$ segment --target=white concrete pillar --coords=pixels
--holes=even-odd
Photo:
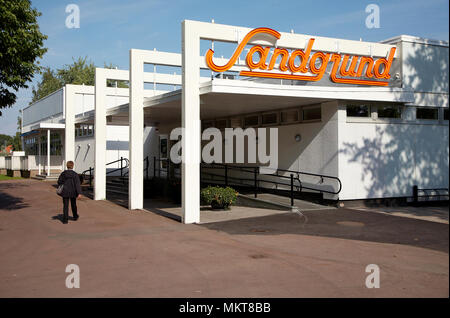
[[[96,68],[95,75],[95,119],[94,130],[95,134],[94,163],[94,200],[102,200],[106,199],[106,124],[106,107],[105,103],[106,91],[106,83],[105,70],[100,68]]]
[[[75,157],[75,87],[72,85],[66,85],[64,89],[65,109],[65,135],[64,150],[65,148],[64,160],[65,162],[70,161],[74,161]]]
[[[38,173],[40,176],[41,172],[41,131],[39,131],[38,138]]]
[[[63,151],[64,149],[65,151],[65,137],[63,136],[64,132],[65,131],[61,131],[60,134],[61,142]],[[62,161],[61,166],[61,170],[63,171],[65,168],[65,159],[62,152],[61,151],[61,156],[62,158],[61,163]]]
[[[200,152],[201,140],[199,82],[200,78],[199,62],[200,50],[200,40],[193,24],[189,21],[183,21],[182,26],[182,127],[184,127],[184,135],[182,139],[183,146],[182,151],[183,155],[182,172],[182,210],[183,212],[182,223],[200,223]]]
[[[50,129],[47,129],[47,176],[50,176],[51,171],[50,160]]]
[[[143,58],[138,50],[130,49],[130,71],[129,75],[130,81],[129,125],[129,159],[130,163],[129,172],[129,209],[143,209],[143,144],[144,114],[143,108],[144,96],[144,77]]]

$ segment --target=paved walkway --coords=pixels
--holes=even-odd
[[[33,180],[0,181],[0,297],[449,297],[448,224],[345,209],[306,212],[304,217],[289,213],[198,225],[186,225],[150,212],[129,210],[107,201],[98,202],[85,198],[79,201],[80,220],[64,225],[57,218],[63,208],[52,184]],[[381,271],[381,289],[367,289],[364,284],[367,274],[364,268],[369,264],[377,264]],[[67,289],[64,284],[67,276],[65,269],[68,264],[78,264],[81,272],[81,289]]]
[[[442,223],[449,224],[449,206],[426,206],[422,207],[404,206],[400,206],[398,207],[357,207],[356,209],[364,211],[368,211],[387,214],[390,215],[405,217],[436,222]]]

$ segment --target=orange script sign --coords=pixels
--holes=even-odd
[[[395,54],[396,48],[391,48],[388,58],[380,58],[375,61],[372,57],[352,55],[347,54],[343,55],[336,53],[328,53],[317,51],[311,55],[312,50],[315,39],[311,37],[305,50],[295,50],[291,52],[283,48],[275,48],[269,61],[268,56],[272,47],[263,47],[259,45],[253,46],[246,55],[246,63],[250,71],[243,70],[239,73],[243,76],[311,81],[319,81],[323,76],[329,63],[333,62],[330,78],[334,82],[338,83],[383,86],[388,86],[389,72]],[[254,35],[263,33],[271,35],[277,39],[281,36],[279,32],[269,28],[256,28],[248,33],[237,47],[227,64],[220,66],[216,65],[213,61],[214,50],[209,49],[206,54],[206,63],[211,70],[218,72],[223,72],[228,70],[233,66],[247,44]],[[284,73],[277,73],[272,71],[279,56],[281,56],[281,60],[277,68]],[[256,63],[253,58],[255,53],[259,55],[259,59]],[[298,56],[300,64],[296,62]],[[366,79],[360,79],[364,75]],[[305,75],[309,73],[313,75]]]

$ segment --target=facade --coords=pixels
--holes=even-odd
[[[255,128],[256,135],[249,135],[247,142],[253,137],[258,147],[269,151],[271,138],[276,142],[277,170],[257,176],[260,187],[268,189],[278,188],[278,184],[271,182],[275,176],[296,173],[304,188],[323,190],[323,198],[342,201],[349,200],[411,197],[414,184],[421,189],[448,188],[449,147],[448,130],[448,42],[401,36],[377,43],[347,40],[278,32],[267,28],[254,29],[185,20],[182,25],[182,54],[130,49],[130,70],[96,69],[96,87],[69,85],[24,110],[23,133],[27,155],[34,156],[35,166],[46,171],[61,167],[65,160],[74,160],[77,173],[94,166],[94,199],[106,199],[106,172],[118,166],[106,164],[122,157],[129,159],[129,209],[138,209],[143,207],[143,185],[145,162],[150,164],[150,173],[173,170],[173,175],[179,175],[182,183],[183,223],[199,222],[199,192],[201,179],[211,174],[212,166],[200,166],[202,149],[209,143],[204,130],[214,128],[226,135],[226,128]],[[171,149],[179,143],[173,129],[183,127],[182,147],[183,161],[178,163],[171,162]],[[234,164],[261,168],[266,165],[260,160],[253,162],[248,148],[244,147],[243,160]],[[129,80],[130,89],[105,87],[108,80]],[[229,179],[246,179],[245,172],[236,169],[226,174]],[[222,152],[223,159],[230,140],[225,137]],[[232,142],[235,157],[238,150]]]

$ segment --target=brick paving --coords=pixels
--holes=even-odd
[[[0,297],[449,297],[448,224],[345,209],[306,212],[306,219],[290,213],[198,225],[186,225],[154,213],[143,211],[130,211],[109,201],[93,201],[85,197],[78,202],[80,219],[63,226],[58,217],[62,210],[62,204],[51,183],[34,180],[0,181]],[[381,286],[378,290],[365,288],[365,266],[376,263],[381,269]],[[79,289],[66,289],[65,282],[67,275],[65,269],[68,264],[78,264],[81,272],[81,285]]]

